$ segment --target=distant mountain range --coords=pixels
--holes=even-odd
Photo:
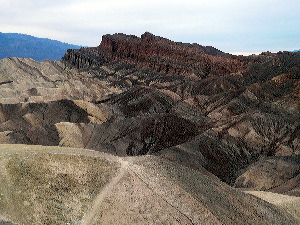
[[[50,60],[60,60],[64,55],[67,49],[78,49],[83,46],[79,46],[65,43],[58,41],[45,38],[39,38],[24,34],[12,33],[0,33],[0,59],[8,57],[31,58],[37,61],[42,61],[47,59]]]
[[[295,50],[292,52],[299,52],[300,50],[300,49],[299,50]]]

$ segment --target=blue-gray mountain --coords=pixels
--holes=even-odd
[[[31,58],[37,61],[50,60],[60,60],[64,55],[67,49],[78,49],[82,46],[80,46],[64,43],[59,41],[43,38],[39,38],[28,35],[23,34],[11,33],[0,33],[0,59],[8,57]]]

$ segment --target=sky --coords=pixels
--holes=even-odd
[[[103,34],[124,33],[139,36],[146,31],[175,41],[189,43],[196,43],[207,46],[213,46],[223,51],[232,53],[243,54],[258,53],[266,51],[276,52],[300,49],[300,0],[294,0],[171,0],[60,0],[0,0],[0,32],[7,33],[21,33],[43,38],[47,38],[84,46],[98,46]]]

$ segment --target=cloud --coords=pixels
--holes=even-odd
[[[300,43],[299,37],[300,33],[299,24],[300,18],[299,14],[300,6],[297,0],[263,0],[226,0],[213,0],[207,1],[197,0],[167,0],[163,1],[159,0],[146,1],[140,0],[130,0],[126,1],[116,0],[50,0],[17,0],[13,1],[7,0],[0,0],[0,23],[2,32],[20,32],[38,36],[61,40],[70,43],[93,46],[98,45],[103,34],[120,32],[139,35],[146,31],[177,41],[186,42],[194,42],[205,45],[211,45],[228,52],[259,52],[269,50],[273,51],[299,49]]]

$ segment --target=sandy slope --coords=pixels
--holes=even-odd
[[[6,218],[18,224],[246,224],[300,224],[288,214],[266,202],[237,190],[217,180],[213,179],[195,171],[164,160],[154,156],[132,157],[122,158],[90,150],[54,147],[15,145],[0,145],[0,165],[1,169],[0,180],[0,214]]]
[[[300,197],[291,196],[274,193],[270,192],[260,191],[246,191],[246,193],[248,193],[258,197],[270,203],[278,206],[284,209],[294,216],[295,217],[300,220]]]

